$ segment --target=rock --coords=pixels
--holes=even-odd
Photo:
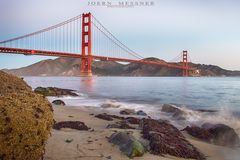
[[[195,126],[190,127],[188,126],[184,129],[182,130],[185,131],[190,135],[204,141],[208,142],[212,142],[213,138],[214,138],[212,134],[207,130],[206,129]]]
[[[136,157],[140,157],[144,155],[145,149],[142,144],[131,135],[130,135],[125,132],[118,132],[113,134],[112,134],[110,138],[109,137],[109,142],[119,146],[120,150],[129,157],[131,158]]]
[[[137,115],[142,116],[147,116],[147,115],[144,111],[140,110],[136,112]]]
[[[53,129],[59,130],[63,128],[69,128],[79,130],[84,130],[86,131],[90,129],[90,128],[87,127],[83,122],[77,121],[63,121],[61,122],[56,123],[53,125]]]
[[[165,104],[162,106],[162,110],[160,111],[170,113],[175,113],[181,111],[180,109],[172,105],[168,104]]]
[[[65,102],[61,100],[54,100],[52,103],[56,105],[60,105],[65,106]]]
[[[110,115],[106,114],[99,114],[95,116],[97,118],[109,121],[113,121],[113,119]]]
[[[105,103],[100,106],[103,108],[119,108],[120,106],[121,105],[117,105],[109,103]]]
[[[109,128],[113,128],[126,129],[134,129],[136,128],[129,126],[131,125],[128,125],[126,121],[122,121],[118,122],[114,124],[110,124],[106,127]]]
[[[29,159],[34,160],[38,160],[43,157],[45,145],[48,138],[49,137],[53,122],[53,111],[50,103],[42,96],[34,93],[28,85],[21,79],[11,75],[9,75],[1,71],[0,72],[0,143],[0,159],[6,160],[10,159],[27,160]]]
[[[126,120],[126,121],[131,124],[140,124],[140,119],[133,117],[128,117],[124,119]]]
[[[185,158],[203,160],[205,159],[205,156],[196,149],[193,145],[189,143],[178,129],[172,125],[165,122],[160,122],[156,120],[150,119],[143,119],[141,123],[142,127],[142,131],[143,135],[144,138],[149,140],[150,144],[150,149],[151,153],[158,155],[163,155],[167,154],[178,157]]]
[[[44,96],[62,96],[66,95],[73,96],[79,96],[75,93],[73,93],[74,90],[67,89],[63,89],[54,87],[48,87],[46,88],[42,87],[38,87],[33,91],[36,93],[40,94]]]
[[[168,113],[172,113],[173,118],[177,119],[178,120],[183,120],[187,119],[185,118],[187,114],[188,113],[186,113],[180,109],[172,105],[168,104],[164,104],[162,107],[162,110],[160,111]]]
[[[206,123],[202,125],[202,127],[210,132],[213,136],[213,143],[218,145],[225,146],[232,146],[230,147],[239,146],[240,144],[240,140],[238,135],[233,128],[230,127],[224,124],[215,124],[215,125],[208,123]]]
[[[124,117],[120,117],[116,115],[111,115],[104,113],[103,114],[99,114],[95,116],[97,118],[109,121],[113,121],[113,119],[125,120],[124,119]]]
[[[121,110],[120,113],[120,114],[125,115],[132,115],[136,114],[135,110],[131,109],[123,109],[125,110]]]

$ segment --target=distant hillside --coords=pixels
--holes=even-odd
[[[149,65],[134,63],[130,63],[125,65],[116,62],[106,61],[94,61],[92,67],[93,65],[93,74],[101,76],[181,76],[182,74],[181,69],[175,69],[164,67],[153,65]],[[10,70],[4,69],[5,72],[11,73],[20,76],[80,76],[80,59],[64,58],[58,58],[53,60],[49,59],[50,60],[44,60],[26,67],[21,68],[17,69],[12,69]],[[240,71],[231,71],[223,69],[217,66],[209,65],[196,64],[190,63],[189,65],[200,70],[200,76],[240,76]],[[159,61],[163,63],[168,63],[164,61],[156,58],[147,58],[148,60],[155,61]]]

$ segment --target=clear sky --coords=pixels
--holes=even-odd
[[[155,6],[149,7],[117,8],[111,8],[100,6],[89,6],[88,2],[95,0],[0,0],[0,41],[31,32],[50,26],[85,12],[91,12],[119,39],[129,47],[145,57],[154,56],[165,60],[169,60],[173,58],[185,49],[190,52],[192,61],[197,63],[212,64],[218,65],[227,69],[240,70],[240,0],[140,0],[143,1],[153,1]],[[49,57],[14,55],[6,55],[0,54],[0,69],[5,68],[16,68],[25,66],[44,59],[49,59]],[[116,2],[123,1],[139,1],[137,0],[111,0]]]

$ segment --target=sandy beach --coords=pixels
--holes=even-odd
[[[52,129],[51,136],[48,140],[45,150],[44,160],[74,160],[78,159],[91,160],[106,159],[121,160],[125,160],[130,159],[120,151],[118,147],[108,142],[107,136],[108,138],[112,133],[123,129],[107,129],[106,127],[107,125],[115,122],[115,121],[110,122],[96,118],[91,114],[97,114],[101,111],[91,107],[83,107],[57,106],[53,105],[54,113],[54,118],[56,122],[65,121],[79,121],[84,122],[87,126],[91,128],[89,131],[80,131],[72,129],[66,129],[56,130]],[[210,160],[220,160],[225,159],[223,153],[224,147],[222,147],[202,142],[192,137],[185,133],[183,133],[186,138],[196,147]],[[159,156],[153,155],[149,153],[145,153],[143,157],[138,157],[133,159],[140,160],[180,160],[180,158],[173,157],[168,155],[163,156]],[[135,137],[141,137],[140,130],[133,129],[123,130],[128,131],[133,133]]]

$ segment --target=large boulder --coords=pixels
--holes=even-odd
[[[239,146],[240,144],[240,140],[238,135],[233,128],[230,127],[224,124],[214,124],[206,123],[202,125],[202,128],[206,129],[210,133],[213,135],[213,143],[218,144],[216,145],[229,146]]]
[[[213,138],[214,138],[212,134],[206,129],[196,126],[188,126],[182,130],[185,131],[190,135],[204,141],[209,142],[213,142]]]
[[[187,113],[180,109],[175,106],[168,104],[164,104],[162,107],[161,111],[163,112],[170,113],[172,114],[173,118],[174,118],[178,120],[185,120],[186,118]]]
[[[74,94],[74,90],[64,89],[53,87],[48,87],[46,88],[42,87],[38,87],[33,91],[36,93],[40,94],[44,96],[78,96],[75,92]]]
[[[53,122],[53,111],[51,105],[43,96],[36,94],[32,92],[30,87],[22,80],[14,76],[5,73],[0,71],[0,136],[0,155],[1,159],[6,160],[10,159],[25,160],[37,160],[41,159],[44,153],[45,144],[50,134]]]
[[[137,115],[142,116],[147,116],[147,115],[144,111],[140,110],[136,112]]]
[[[150,144],[150,149],[151,153],[158,155],[164,155],[168,154],[174,156],[183,158],[203,160],[205,157],[203,154],[198,151],[198,149],[188,142],[179,130],[175,127],[174,126],[163,121],[159,121],[151,119],[143,119],[141,123],[143,138],[149,140]]]
[[[131,135],[125,132],[118,132],[113,134],[112,134],[110,138],[109,137],[109,142],[119,146],[119,149],[125,154],[129,157],[131,158],[136,157],[140,157],[144,155],[145,149],[143,145]]]

